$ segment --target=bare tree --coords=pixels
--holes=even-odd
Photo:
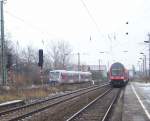
[[[72,51],[70,47],[69,43],[68,43],[65,41],[59,41],[58,44],[58,49],[60,53],[60,62],[62,67],[60,67],[64,69],[65,67],[69,62],[69,55],[70,55]]]
[[[50,55],[48,53],[44,53],[44,62],[43,66],[44,70],[47,70],[52,69],[52,61]]]
[[[55,41],[54,43],[54,40],[51,44],[50,49],[48,52],[48,53],[50,56],[51,60],[53,64],[53,69],[66,69],[66,67],[69,63],[70,57],[70,55],[72,51],[70,44],[66,41],[62,40],[60,41]]]
[[[14,50],[13,42],[9,39],[11,38],[7,35],[6,37],[5,35],[5,41],[3,42],[4,46],[3,52],[4,56],[3,54],[4,62],[3,63],[5,70],[3,70],[4,71],[6,71],[3,73],[8,74],[9,71],[10,73],[10,67],[12,63],[12,56],[14,53],[13,54]],[[2,65],[2,61],[1,63],[2,58],[1,60],[0,58],[0,69],[1,73],[0,71],[0,74],[2,74],[2,71],[1,70],[2,70],[3,66]],[[2,53],[0,48],[0,54],[1,58],[0,56],[1,59],[2,57]],[[0,77],[1,79],[1,75]],[[9,79],[10,81],[10,78]]]
[[[38,65],[38,49],[34,49],[32,46],[28,46],[27,48],[22,50],[21,61],[22,65],[19,65],[23,68],[21,69],[24,76],[26,76],[28,83],[31,84],[36,83],[40,81],[40,77]]]
[[[27,64],[36,63],[38,63],[38,50],[33,48],[32,46],[27,46],[26,50],[25,48],[24,50],[23,48],[22,55]]]
[[[24,86],[22,85],[36,84],[40,84],[40,70],[38,66],[38,58],[39,60],[38,53],[38,49],[33,48],[33,46],[28,46],[25,48],[21,49],[21,45],[20,47],[18,40],[16,43],[14,43],[8,39],[5,44],[6,44],[6,50],[12,54],[13,60],[13,70],[14,78],[15,85]],[[44,76],[46,77],[48,74],[49,70],[56,69],[66,69],[66,67],[70,62],[70,55],[72,51],[70,44],[66,41],[60,40],[62,41],[53,41],[51,44],[47,45],[47,49],[48,50],[44,49],[44,62],[43,66]],[[47,78],[44,79],[47,80]]]

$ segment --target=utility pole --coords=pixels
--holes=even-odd
[[[144,55],[145,61],[145,75],[147,78],[147,69],[146,64],[147,66],[146,61],[146,55]]]
[[[65,56],[64,54],[63,61],[63,68],[65,71]]]
[[[1,60],[2,74],[2,85],[6,85],[7,81],[6,76],[6,58],[5,54],[6,56],[5,51],[5,47],[4,32],[4,22],[3,7],[4,1],[2,0],[0,1],[1,9],[1,13],[0,11],[1,15],[1,18],[0,16],[1,20],[1,51],[2,55]]]
[[[143,77],[144,75],[144,58],[139,58],[141,61],[141,70]]]
[[[147,77],[147,71],[146,64],[147,66],[146,61],[146,55],[145,54],[141,52],[140,54],[144,55],[143,56],[143,68],[144,76]]]
[[[80,53],[79,52],[77,54],[78,56],[78,73],[80,72],[79,71],[81,71],[80,68]],[[78,75],[78,79],[79,79],[78,81],[80,82],[80,77],[81,78],[80,74],[79,74]]]
[[[149,78],[150,76],[150,33],[148,33],[149,41]]]
[[[143,77],[145,74],[145,68],[144,64],[145,66],[144,58],[142,59],[143,63]]]
[[[78,53],[78,71],[80,71],[80,53],[78,51],[77,55]]]
[[[99,61],[99,70],[101,73],[101,69],[100,71],[101,68],[100,65],[101,67],[100,58]]]
[[[150,33],[148,33],[148,38],[149,36],[148,41],[144,41],[144,42],[149,44],[149,78],[150,76]]]

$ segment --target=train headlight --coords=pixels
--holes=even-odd
[[[121,79],[124,79],[124,77],[121,77]]]

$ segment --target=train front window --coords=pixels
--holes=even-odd
[[[59,78],[59,72],[50,72],[50,79],[55,80]]]
[[[122,69],[112,69],[112,76],[120,76],[124,73],[122,73]]]

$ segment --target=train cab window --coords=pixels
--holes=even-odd
[[[119,76],[123,75],[123,70],[121,69],[112,69],[112,73],[111,71],[112,75],[113,76]]]
[[[58,79],[59,77],[59,72],[50,72],[50,78],[53,79]]]
[[[63,80],[65,80],[67,77],[67,75],[63,74],[61,74]]]

